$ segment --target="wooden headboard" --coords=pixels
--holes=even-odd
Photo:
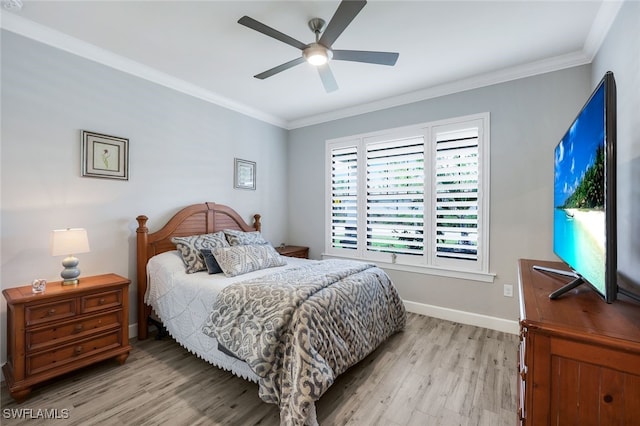
[[[159,230],[153,233],[149,233],[146,224],[148,217],[143,215],[137,216],[138,227],[136,231],[137,239],[137,286],[138,320],[138,339],[142,340],[148,338],[148,318],[151,313],[151,307],[144,304],[144,296],[148,286],[146,268],[148,260],[155,255],[168,251],[175,250],[176,246],[171,241],[171,237],[195,235],[217,232],[226,229],[232,229],[246,231],[261,231],[260,214],[254,214],[254,225],[248,225],[236,211],[228,206],[209,202],[185,207],[179,211]]]

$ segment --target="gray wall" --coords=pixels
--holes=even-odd
[[[360,133],[482,112],[490,111],[491,137],[490,271],[497,274],[494,284],[388,270],[404,299],[413,302],[510,320],[517,320],[517,258],[556,259],[552,250],[553,149],[591,91],[590,65],[565,70],[513,81],[313,126],[292,130],[289,139],[289,215],[290,219],[289,236],[292,243],[309,245],[312,258],[320,258],[324,245],[324,201],[325,181],[324,158],[325,140]],[[514,297],[503,297],[503,284],[514,284]]]
[[[290,242],[309,245],[312,257],[320,258],[324,245],[324,199],[316,196],[324,192],[324,142],[328,139],[450,117],[486,111],[491,112],[491,271],[497,274],[495,282],[490,284],[394,271],[389,271],[405,300],[489,316],[514,320],[518,317],[516,291],[513,299],[502,296],[502,284],[515,284],[517,280],[516,262],[518,258],[557,259],[552,251],[552,225],[551,218],[553,174],[553,148],[607,69],[613,71],[617,80],[618,138],[617,153],[618,269],[632,290],[640,292],[640,150],[640,46],[640,2],[625,2],[592,64],[575,68],[519,80],[291,131],[289,135],[289,188]]]
[[[35,278],[59,280],[62,258],[49,255],[49,234],[52,229],[83,226],[88,231],[91,253],[78,255],[83,276],[113,272],[133,279],[129,297],[135,302],[135,216],[145,213],[150,219],[148,225],[151,231],[156,230],[182,206],[208,201],[232,205],[248,222],[256,212],[262,214],[264,236],[276,244],[286,239],[286,180],[287,172],[286,131],[282,129],[30,40],[3,30],[1,37],[2,58],[1,199],[1,287],[5,288],[28,284]],[[80,177],[80,133],[82,129],[128,138],[130,142],[129,182]],[[233,189],[233,157],[257,161],[257,190]],[[6,355],[6,305],[3,299],[1,305],[2,363]],[[136,323],[135,306],[132,302],[131,322]]]
[[[142,213],[150,217],[149,226],[153,232],[181,206],[206,201],[231,204],[249,221],[253,213],[263,214],[264,234],[271,241],[311,246],[311,257],[320,258],[324,242],[324,141],[333,138],[485,111],[491,112],[491,271],[498,275],[492,284],[393,271],[389,271],[405,300],[510,320],[517,319],[517,292],[512,299],[502,296],[502,284],[517,284],[516,258],[556,259],[551,249],[552,149],[605,71],[614,70],[618,86],[618,191],[619,267],[623,273],[640,283],[640,185],[640,119],[640,55],[639,34],[640,2],[626,2],[592,66],[585,66],[528,78],[286,132],[278,128],[2,30],[1,142],[0,161],[1,193],[0,287],[5,288],[26,284],[34,278],[58,279],[61,259],[48,255],[49,230],[70,226],[87,227],[92,251],[79,257],[84,275],[115,272],[135,279],[135,216]],[[80,177],[80,133],[82,129],[130,138],[130,181],[124,182]],[[232,189],[233,157],[258,161],[258,187],[255,192]],[[6,305],[1,303],[0,328],[5,331]],[[6,334],[2,333],[0,364],[5,360]],[[129,296],[135,300],[135,281]]]
[[[632,290],[640,295],[640,112],[640,2],[627,1],[623,5],[616,19],[592,65],[592,87],[597,84],[606,71],[613,71],[616,80],[617,95],[617,183],[618,271],[627,278]]]

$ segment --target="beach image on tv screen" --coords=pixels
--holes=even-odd
[[[606,235],[605,202],[605,102],[604,84],[595,93],[555,149],[554,210],[554,252],[601,293],[605,294],[605,271],[606,265],[605,242]]]

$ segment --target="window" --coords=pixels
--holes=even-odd
[[[325,251],[327,255],[354,258],[386,263],[401,269],[405,266],[412,270],[445,274],[455,271],[488,274],[489,113],[476,115],[328,141],[326,146],[328,172],[327,241]]]

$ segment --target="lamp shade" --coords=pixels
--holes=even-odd
[[[51,233],[50,245],[51,249],[51,255],[56,256],[64,255],[66,256],[74,254],[85,253],[90,251],[87,233],[85,229],[81,228],[68,228],[66,229],[53,230]]]

